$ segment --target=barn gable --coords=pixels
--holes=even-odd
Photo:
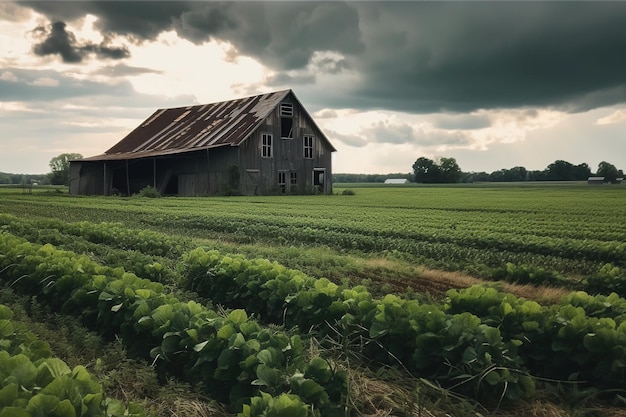
[[[326,193],[331,192],[331,153],[336,150],[290,89],[239,99],[202,105],[163,109],[159,109],[104,154],[71,162],[70,171],[70,191],[74,194],[133,194],[148,184],[166,194],[189,195],[231,193],[244,194],[303,193],[319,191]]]

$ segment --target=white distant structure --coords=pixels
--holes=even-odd
[[[406,179],[400,178],[398,179],[386,179],[384,182],[384,184],[406,184],[410,182]]]

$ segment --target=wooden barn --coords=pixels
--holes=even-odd
[[[158,110],[104,154],[70,162],[70,193],[82,195],[133,195],[147,186],[155,187],[161,194],[187,196],[222,194],[254,195],[332,193],[332,153],[336,150],[290,89],[255,96],[203,105]]]

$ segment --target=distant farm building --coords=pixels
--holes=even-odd
[[[70,162],[70,193],[75,194],[104,195],[133,195],[149,185],[155,188],[162,194],[188,196],[219,194],[263,195],[284,193],[303,194],[320,192],[328,194],[332,193],[332,177],[331,154],[336,150],[290,89],[250,97],[209,104],[158,110],[114,146],[101,155]]]
[[[384,182],[384,184],[406,184],[410,182],[406,179],[386,179]]]
[[[595,185],[604,184],[604,177],[589,177],[588,180],[588,184],[591,185]]]

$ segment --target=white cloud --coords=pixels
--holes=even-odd
[[[0,80],[4,81],[13,82],[17,82],[18,80],[17,76],[15,76],[15,74],[10,71],[4,71],[0,76]]]
[[[388,111],[357,111],[350,109],[329,111],[323,110],[318,113],[322,118],[316,119],[338,149],[335,172],[362,172],[371,173],[402,172],[409,170],[416,158],[422,155],[432,159],[441,156],[468,155],[493,152],[492,161],[481,169],[488,171],[508,166],[506,161],[500,161],[495,152],[503,152],[503,149],[525,147],[534,145],[523,145],[530,135],[544,135],[552,140],[566,140],[559,131],[573,116],[562,112],[544,109],[520,109],[482,110],[471,114],[473,119],[478,120],[484,127],[470,120],[463,120],[458,117],[444,114],[415,115]],[[452,127],[465,124],[467,128],[442,128],[442,120],[450,120],[453,116],[463,123],[447,123]],[[367,169],[363,168],[365,160],[372,165]],[[382,156],[387,155],[386,161]]]
[[[313,116],[316,120],[318,119],[333,118],[337,117],[337,113],[335,110],[331,109],[323,109],[314,113]]]
[[[626,120],[626,110],[624,110],[620,109],[615,111],[609,115],[598,119],[595,124],[602,125],[606,125],[610,124],[619,123],[625,120]]]
[[[42,77],[33,81],[31,84],[35,86],[51,87],[55,87],[59,86],[60,82],[58,80],[48,77]]]
[[[28,107],[24,102],[12,101],[0,101],[0,112],[29,112],[34,113],[39,111]]]

